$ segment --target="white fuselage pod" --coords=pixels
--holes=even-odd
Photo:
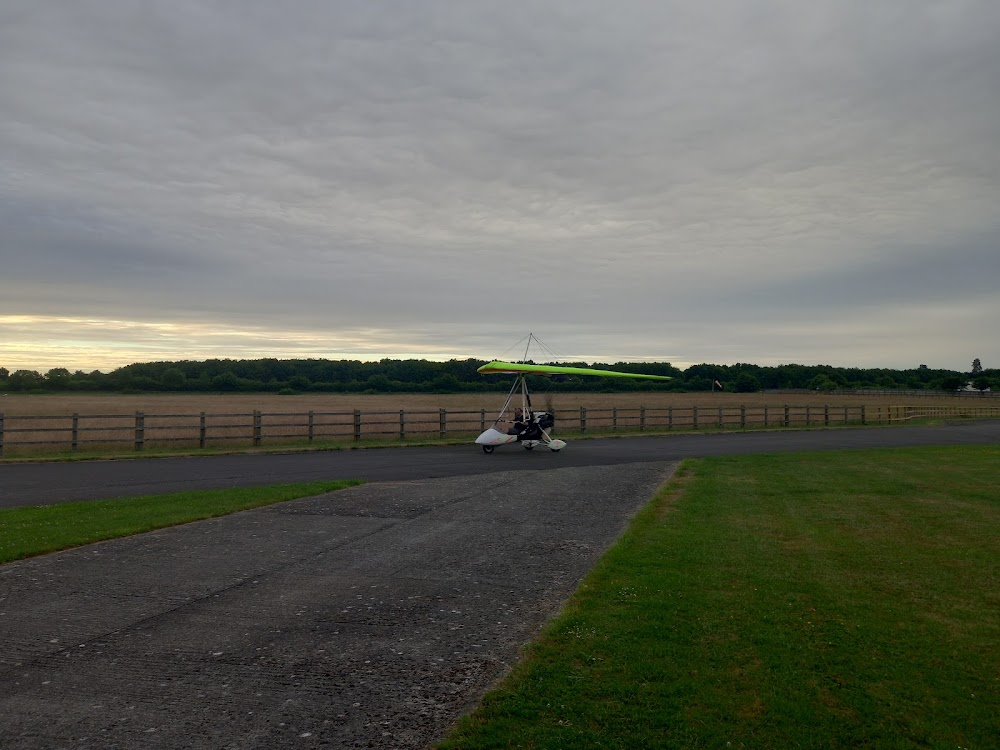
[[[485,431],[476,439],[475,443],[480,445],[491,446],[501,445],[514,442],[518,439],[516,435],[509,435],[499,431],[494,428],[490,428]]]
[[[475,442],[480,445],[488,452],[492,452],[493,447],[500,445],[508,444],[517,441],[517,436],[503,433],[493,428],[490,428],[479,436]],[[543,444],[556,453],[567,445],[564,441],[557,439],[553,439],[548,441],[542,440],[528,440],[522,441],[522,445],[526,448],[530,449]]]

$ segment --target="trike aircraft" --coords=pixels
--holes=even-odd
[[[553,438],[548,432],[554,427],[555,415],[550,411],[534,411],[532,407],[525,376],[530,374],[547,376],[558,375],[579,375],[669,380],[668,376],[627,373],[589,368],[549,365],[540,365],[492,361],[478,368],[478,372],[484,374],[515,374],[516,378],[509,394],[492,426],[481,434],[475,441],[487,455],[493,452],[496,446],[519,442],[525,450],[530,450],[543,444],[555,453],[566,446],[565,441]],[[521,406],[514,408],[510,426],[505,430],[498,429],[498,425],[505,420],[505,415],[518,390],[521,394]]]

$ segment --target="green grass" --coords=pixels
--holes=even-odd
[[[1000,740],[1000,447],[896,449],[703,459],[685,463],[680,474],[639,514],[624,537],[601,560],[562,613],[527,650],[524,659],[443,744],[442,748],[989,748]]]
[[[23,507],[0,510],[0,563],[86,544],[214,517],[284,501],[326,493],[362,483],[354,480],[333,480],[304,483],[183,492],[160,495],[68,503],[39,507]]]

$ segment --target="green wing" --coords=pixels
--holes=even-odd
[[[661,380],[670,380],[671,378],[667,376],[619,372],[589,368],[556,366],[550,365],[535,365],[494,361],[481,366],[477,371],[483,374],[527,374],[550,375],[560,374],[634,378]]]

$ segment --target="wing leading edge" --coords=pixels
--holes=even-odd
[[[512,363],[500,361],[494,361],[481,366],[477,371],[482,374],[522,374],[555,375],[559,374],[616,377],[662,380],[672,380],[667,376],[619,372],[589,368]]]

